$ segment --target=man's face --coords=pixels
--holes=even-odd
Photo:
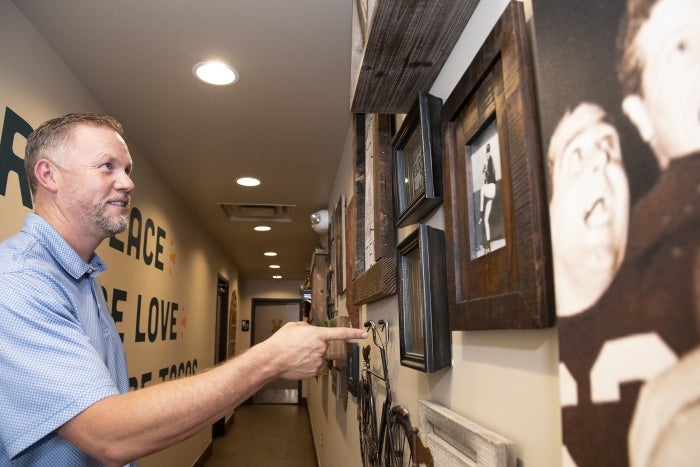
[[[595,106],[584,104],[565,118],[557,128],[556,137],[562,142],[555,154],[550,154],[554,159],[552,178],[552,194],[550,208],[555,266],[555,275],[578,294],[588,296],[591,303],[580,303],[579,307],[588,308],[608,286],[620,266],[626,244],[629,209],[629,191],[627,179],[622,163],[618,134],[612,126],[602,120],[603,111]]]
[[[642,98],[653,132],[649,141],[658,156],[668,160],[700,150],[700,0],[659,0],[653,9],[650,17],[642,27],[635,43],[636,49],[643,62],[642,85]]]
[[[127,215],[130,198],[134,185],[130,178],[132,162],[127,146],[119,134],[110,128],[82,125],[74,129],[72,142],[67,144],[61,171],[66,182],[63,186],[61,199],[65,212],[69,212],[75,222],[79,222],[81,227],[97,237],[105,238],[125,230],[127,223]]]

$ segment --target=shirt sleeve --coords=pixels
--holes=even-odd
[[[0,276],[0,401],[0,441],[9,455],[13,457],[50,433],[99,400],[120,393],[109,371],[86,334],[68,296],[47,277],[25,272],[13,272]]]

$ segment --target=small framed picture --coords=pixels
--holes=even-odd
[[[440,112],[442,105],[442,100],[425,92],[420,92],[415,104],[409,111],[393,141],[395,164],[394,184],[398,218],[397,225],[403,227],[418,222],[442,203],[442,160],[440,125]]]
[[[434,372],[451,365],[451,346],[447,300],[445,261],[445,239],[443,231],[420,223],[418,228],[410,234],[398,245],[399,287],[400,363],[405,366],[429,373]]]
[[[348,392],[354,396],[357,396],[358,392],[359,374],[359,345],[355,342],[346,342],[346,368],[347,386]]]

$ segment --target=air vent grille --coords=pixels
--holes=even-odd
[[[219,204],[230,221],[235,222],[293,222],[295,211],[295,205],[289,205],[251,204],[233,203],[219,203]]]

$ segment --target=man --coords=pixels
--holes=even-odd
[[[483,180],[483,184],[480,189],[480,212],[479,223],[483,228],[482,247],[485,253],[491,252],[491,229],[490,218],[492,207],[496,192],[496,173],[492,155],[490,149],[490,144],[486,144],[486,161],[482,170]]]
[[[268,339],[239,357],[199,375],[129,392],[124,351],[95,276],[106,268],[94,251],[102,240],[127,228],[126,215],[134,185],[131,179],[132,160],[122,136],[121,125],[110,117],[92,114],[71,114],[43,123],[27,140],[25,163],[35,203],[35,214],[29,214],[20,233],[0,244],[0,414],[0,465],[45,466],[122,465],[186,439],[220,418],[273,378],[303,379],[315,375],[323,363],[328,340],[367,337],[362,330],[348,328],[323,328],[290,322]]]
[[[629,213],[629,189],[623,165],[618,133],[608,121],[605,112],[596,104],[582,103],[563,116],[553,133],[548,152],[551,197],[549,208],[551,223],[557,314],[561,316],[570,316],[583,311],[592,306],[606,290],[621,265],[627,240],[627,229]]]
[[[700,13],[700,3],[693,0],[631,0],[628,6],[628,19],[620,37],[621,54],[618,73],[624,95],[623,110],[637,128],[641,136],[653,150],[661,170],[661,177],[649,194],[636,205],[632,216],[630,253],[635,257],[640,256],[659,240],[668,241],[670,236],[685,237],[684,224],[689,228],[697,227],[698,169],[700,154],[700,31],[696,24]],[[688,246],[695,250],[698,244],[695,240]]]
[[[621,31],[619,72],[623,97],[622,108],[654,152],[661,171],[658,180],[634,206],[631,213],[627,248],[624,261],[610,287],[593,307],[580,314],[558,322],[561,336],[567,336],[567,345],[560,347],[560,359],[566,363],[573,381],[577,382],[576,403],[562,408],[564,443],[571,458],[578,466],[609,465],[629,465],[639,450],[653,451],[656,447],[628,445],[632,417],[642,420],[649,419],[635,412],[640,391],[645,383],[666,374],[700,344],[697,314],[700,295],[700,111],[700,34],[696,19],[700,17],[700,3],[695,0],[629,0]],[[635,432],[631,438],[649,440],[649,436]],[[634,154],[627,154],[628,164],[634,164]],[[689,459],[693,465],[698,465],[698,459]]]
[[[620,59],[617,69],[623,92],[623,110],[652,149],[661,170],[659,178],[653,187],[634,207],[631,218],[628,257],[630,270],[640,271],[634,281],[646,308],[662,310],[659,319],[677,323],[675,332],[666,334],[664,339],[682,359],[681,363],[653,379],[646,385],[644,403],[639,405],[634,416],[637,421],[630,435],[630,458],[634,465],[671,465],[648,462],[651,458],[668,459],[668,452],[680,452],[685,463],[672,465],[696,465],[700,459],[694,442],[680,436],[684,430],[672,430],[673,420],[666,421],[663,429],[655,429],[647,423],[638,423],[657,416],[644,413],[648,409],[683,397],[683,389],[666,382],[698,380],[700,373],[696,349],[700,341],[700,251],[698,247],[700,243],[700,30],[697,26],[700,15],[700,3],[695,0],[629,0],[619,42]],[[672,415],[686,427],[698,426],[697,404],[694,412],[679,410]],[[632,288],[632,282],[628,281],[628,293]]]

